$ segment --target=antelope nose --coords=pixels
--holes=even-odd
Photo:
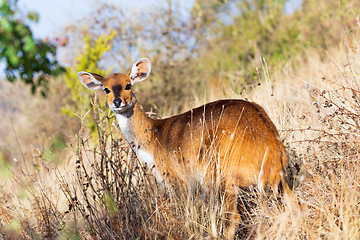
[[[113,100],[113,105],[114,103],[115,107],[119,108],[121,103],[122,102],[120,98],[117,98]]]

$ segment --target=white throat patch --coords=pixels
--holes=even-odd
[[[122,133],[130,145],[134,144],[134,147],[131,148],[136,152],[138,158],[143,162],[147,164],[147,166],[151,169],[157,180],[157,181],[162,182],[163,180],[162,176],[159,171],[159,166],[155,166],[154,157],[153,155],[142,148],[141,149],[137,147],[138,143],[133,135],[130,130],[130,122],[128,117],[127,117],[123,114],[115,114],[117,120]]]

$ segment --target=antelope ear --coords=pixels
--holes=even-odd
[[[136,82],[140,82],[146,79],[149,75],[151,70],[151,66],[150,61],[148,58],[142,58],[133,64],[133,65],[129,73],[129,76],[131,80],[131,83],[133,86]]]
[[[94,74],[83,71],[81,71],[77,73],[77,75],[81,83],[87,88],[91,90],[96,90],[102,88],[103,88],[102,82],[103,78],[103,77],[97,74]]]

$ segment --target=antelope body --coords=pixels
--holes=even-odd
[[[150,61],[146,58],[142,58],[134,64],[128,74],[113,74],[106,78],[96,74],[85,72],[79,72],[78,76],[82,84],[91,90],[102,89],[107,93],[108,103],[110,107],[115,114],[121,130],[124,136],[139,159],[148,164],[159,181],[173,182],[179,182],[191,187],[194,182],[210,181],[213,177],[221,178],[221,184],[228,201],[227,208],[231,214],[230,221],[239,220],[239,214],[236,207],[236,188],[257,185],[260,192],[264,192],[265,187],[269,186],[276,191],[282,182],[285,194],[293,195],[287,184],[281,180],[281,174],[287,161],[284,145],[279,138],[277,129],[262,107],[255,103],[242,100],[219,100],[191,110],[182,114],[163,119],[153,119],[147,116],[138,103],[131,89],[134,84],[147,78],[151,69]],[[235,224],[229,224],[226,235],[228,239],[234,238]]]

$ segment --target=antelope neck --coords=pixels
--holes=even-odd
[[[140,149],[144,151],[150,152],[152,150],[151,143],[152,145],[151,138],[151,130],[154,124],[154,120],[147,116],[140,106],[136,100],[134,106],[126,111],[122,113],[116,113],[115,115],[118,122],[121,130],[128,143],[129,143],[132,149],[138,154]]]

